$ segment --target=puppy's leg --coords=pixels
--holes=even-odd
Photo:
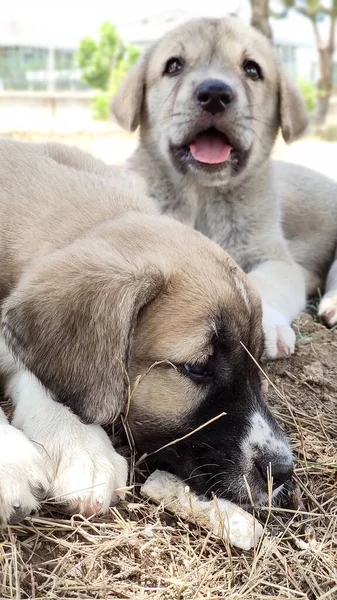
[[[337,251],[336,249],[335,259],[328,273],[325,289],[325,293],[323,297],[320,302],[318,312],[319,315],[328,327],[332,327],[337,324]]]
[[[32,442],[20,431],[10,425],[4,413],[0,407],[0,524],[16,523],[38,510],[40,501],[46,497],[50,484],[44,459],[41,455],[37,446]],[[16,364],[7,349],[3,339],[0,335],[0,370],[3,375],[13,374],[17,368]]]
[[[36,447],[22,432],[11,426],[0,407],[0,525],[15,524],[38,510],[40,501],[46,497],[49,486],[46,467],[43,458]]]
[[[271,260],[262,263],[247,275],[262,299],[263,309],[263,325],[265,336],[265,344],[266,358],[273,359],[285,357],[293,353],[295,348],[296,335],[290,325],[293,320],[305,307],[306,297],[303,271],[300,266],[295,263]]]
[[[86,515],[106,512],[112,502],[118,501],[118,488],[125,487],[127,479],[127,461],[115,451],[105,431],[99,425],[85,425],[66,407],[54,401],[49,393],[31,373],[21,369],[9,377],[7,388],[8,396],[13,400],[15,407],[13,425],[23,431],[26,436],[38,444],[42,456],[47,462],[52,483],[48,494],[49,498],[71,512],[79,512]]]

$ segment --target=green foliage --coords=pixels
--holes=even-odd
[[[104,22],[100,29],[98,42],[90,38],[85,38],[81,41],[77,57],[79,65],[82,71],[82,77],[85,82],[92,87],[99,90],[93,101],[93,115],[95,119],[107,120],[109,117],[109,105],[111,98],[116,91],[120,82],[130,68],[138,58],[140,51],[134,46],[125,44],[120,37],[115,27],[109,22]]]
[[[295,0],[282,0],[282,5],[283,3],[284,7],[290,9],[288,8],[293,8],[295,4]]]
[[[333,0],[331,8],[329,8],[320,0],[281,0],[280,4],[283,6],[284,12],[280,13],[279,16],[282,17],[286,16],[288,9],[294,9],[305,16],[309,17],[311,19],[316,19],[324,15],[330,15],[336,12],[337,8],[337,0]]]
[[[101,91],[96,94],[92,101],[91,110],[92,108],[92,115],[95,120],[103,120],[101,121],[109,120],[109,105],[111,101],[111,94],[107,91]]]
[[[104,22],[100,29],[98,42],[88,37],[81,40],[77,58],[79,65],[82,71],[82,77],[84,81],[92,87],[98,89],[107,89],[111,70],[114,64],[118,64],[122,57],[125,49],[122,41],[117,32],[116,28],[110,22]]]
[[[317,101],[317,88],[314,84],[307,80],[303,79],[298,79],[297,84],[304,98],[307,110],[309,114],[313,114],[315,110]]]

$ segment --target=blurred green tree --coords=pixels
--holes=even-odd
[[[335,39],[337,12],[337,0],[282,0],[285,10],[294,9],[311,21],[314,33],[319,60],[319,77],[317,83],[318,95],[315,116],[316,125],[324,124],[328,113],[330,98],[333,91],[333,84],[334,68],[333,59],[336,43]],[[323,39],[319,23],[324,21],[329,21],[328,33],[327,39]]]
[[[107,120],[109,117],[109,105],[111,98],[116,91],[121,80],[129,69],[136,61],[140,53],[139,49],[132,45],[125,44],[119,35],[114,25],[109,22],[104,22],[100,28],[98,41],[88,37],[84,38],[80,43],[77,58],[79,66],[82,72],[82,78],[88,85],[98,91],[93,101],[93,116],[97,119]]]
[[[289,10],[293,9],[311,21],[315,38],[319,61],[319,77],[317,83],[317,100],[315,114],[315,118],[316,124],[323,124],[328,113],[330,98],[333,92],[334,67],[333,60],[336,44],[336,38],[337,0],[278,0],[278,2],[269,2],[269,0],[251,0],[252,14],[251,23],[264,34],[271,38],[268,16],[272,16],[276,18],[283,18],[287,16]],[[327,39],[323,38],[320,23],[325,21],[329,23],[328,30]],[[271,5],[277,5],[275,10],[271,10]]]

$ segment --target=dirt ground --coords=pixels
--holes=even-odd
[[[0,533],[0,598],[82,598],[190,600],[194,599],[263,600],[278,598],[282,600],[333,600],[337,597],[337,329],[329,330],[319,323],[312,308],[296,320],[297,346],[295,356],[263,367],[265,393],[277,417],[289,433],[296,460],[297,491],[289,509],[263,509],[258,516],[265,524],[265,535],[255,551],[245,552],[228,547],[208,532],[174,517],[162,508],[140,499],[135,491],[128,500],[112,510],[107,518],[87,520],[80,518],[68,519],[56,514],[46,503],[40,516],[33,518],[24,525],[14,526]],[[277,147],[277,156],[315,167],[334,177],[336,144],[306,140],[295,144],[288,150],[280,143]],[[111,163],[123,161],[136,144],[136,139],[116,134],[100,140],[85,136],[71,141]]]

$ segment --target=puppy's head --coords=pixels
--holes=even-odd
[[[109,423],[126,408],[128,372],[132,388],[139,375],[145,375],[132,392],[128,416],[131,429],[139,452],[149,454],[149,466],[169,470],[186,480],[199,492],[219,495],[244,503],[248,501],[245,477],[255,502],[265,502],[267,491],[267,467],[270,462],[276,490],[291,476],[292,460],[287,441],[262,399],[259,372],[253,358],[259,361],[263,346],[260,302],[241,271],[222,249],[198,233],[166,217],[128,214],[114,223],[101,226],[99,234],[79,241],[34,265],[4,304],[2,321],[6,341],[15,356],[49,388],[57,400],[66,404],[86,422]],[[163,450],[162,446],[192,432],[191,436]]]
[[[190,175],[204,185],[214,185],[233,184],[252,169],[260,165],[269,155],[279,127],[286,142],[291,141],[303,132],[308,122],[303,99],[282,68],[275,52],[267,39],[255,30],[234,19],[202,19],[187,23],[168,33],[147,52],[129,73],[112,103],[112,109],[120,124],[131,131],[141,125],[141,138],[149,152],[159,153],[172,168],[186,175]]]

